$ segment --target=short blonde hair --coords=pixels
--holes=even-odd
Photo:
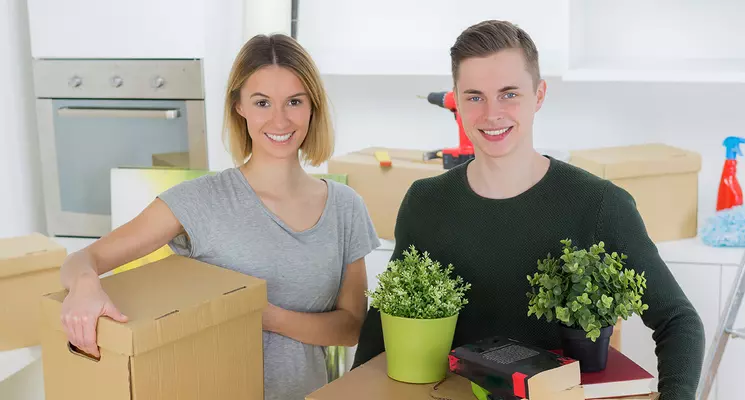
[[[265,66],[276,65],[290,69],[300,79],[308,93],[311,103],[311,116],[307,135],[300,147],[303,160],[314,166],[318,166],[330,158],[334,150],[334,136],[326,93],[318,69],[310,56],[300,44],[292,38],[283,34],[257,35],[246,42],[236,57],[229,76],[225,101],[223,138],[236,166],[244,164],[251,154],[252,146],[245,119],[238,113],[236,108],[240,101],[240,91],[246,80],[255,72]]]

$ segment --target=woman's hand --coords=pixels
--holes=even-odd
[[[118,322],[127,322],[128,318],[117,309],[102,288],[96,276],[94,279],[81,280],[72,287],[62,304],[61,319],[64,330],[70,343],[82,351],[96,358],[101,357],[97,344],[96,330],[98,318],[102,316],[107,316]]]

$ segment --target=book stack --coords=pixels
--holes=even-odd
[[[560,350],[549,351],[511,339],[497,336],[459,347],[450,352],[449,367],[451,372],[469,380],[477,397],[510,400],[583,400],[587,399],[618,400],[655,400],[660,395],[652,390],[654,377],[647,371],[613,347],[609,348],[607,367],[604,371],[581,374],[578,361],[563,356]]]
[[[582,400],[586,398],[581,382],[579,362],[555,353],[511,339],[497,336],[455,348],[449,356],[449,367],[450,371],[471,381],[474,385],[474,392],[478,398],[479,391],[483,390],[481,397],[488,395],[495,399],[500,398],[507,400],[529,399],[534,400]]]

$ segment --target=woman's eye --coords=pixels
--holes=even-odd
[[[302,100],[298,99],[291,99],[289,102],[290,105],[293,106],[297,106],[301,104],[302,104]]]
[[[260,107],[267,107],[269,104],[267,100],[258,100],[255,104]]]

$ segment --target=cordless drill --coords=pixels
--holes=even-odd
[[[467,161],[474,158],[474,153],[473,144],[467,136],[464,129],[460,115],[457,109],[453,90],[446,92],[432,92],[426,97],[429,103],[445,108],[453,112],[459,129],[459,146],[456,148],[446,148],[439,151],[432,152],[425,154],[425,159],[430,159],[435,157],[440,151],[442,155],[444,169],[450,169]]]

